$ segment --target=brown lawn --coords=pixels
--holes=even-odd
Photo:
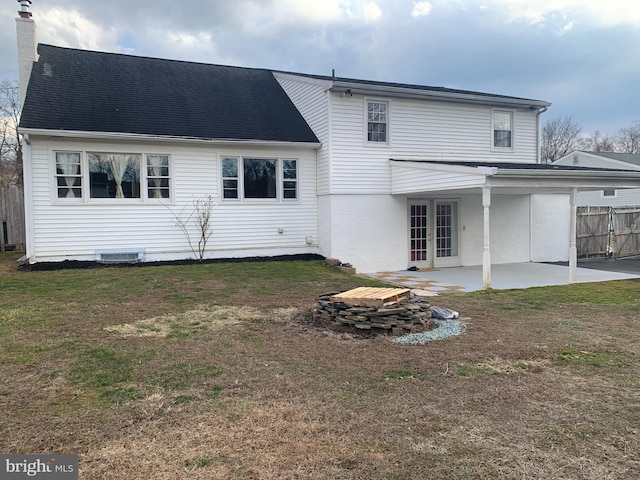
[[[54,453],[79,454],[81,479],[544,479],[640,479],[640,283],[630,281],[435,297],[432,304],[457,309],[466,319],[465,334],[419,346],[399,346],[386,337],[364,339],[311,325],[308,313],[317,295],[374,283],[336,271],[320,262],[229,264],[27,272],[17,271],[14,254],[0,254],[0,452],[21,454]]]

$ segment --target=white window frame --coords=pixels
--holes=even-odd
[[[84,157],[83,152],[71,150],[57,150],[52,153],[53,163],[53,183],[52,194],[55,199],[59,201],[70,202],[83,202],[84,193],[86,186],[86,179],[84,178],[85,170]],[[63,173],[59,174],[57,170],[58,162],[58,153],[63,154],[78,154],[80,159],[79,165],[80,169],[80,174],[70,174],[66,175]],[[58,178],[76,177],[80,179],[80,186],[75,188],[80,188],[80,197],[59,197],[59,189],[61,188],[58,184]],[[61,187],[64,188],[72,188],[70,187]]]
[[[617,198],[617,190],[615,189],[603,189],[601,192],[601,198]],[[612,192],[614,193],[612,195],[608,195],[605,193],[613,191]]]
[[[514,151],[515,145],[515,138],[516,134],[515,129],[515,120],[516,116],[514,110],[493,108],[491,110],[491,125],[490,140],[491,150],[496,152],[505,151],[510,152]],[[511,132],[511,142],[510,146],[496,146],[495,143],[495,118],[496,114],[509,114],[511,121],[510,120]]]
[[[59,204],[77,204],[78,202],[86,204],[106,204],[110,205],[156,203],[173,204],[175,195],[173,164],[173,155],[168,152],[146,152],[130,150],[94,148],[85,150],[67,149],[50,149],[49,154],[51,160],[51,193],[52,203]],[[99,198],[91,197],[91,190],[89,166],[89,157],[90,153],[131,154],[140,156],[140,198]],[[58,197],[58,178],[65,176],[57,173],[57,153],[75,153],[80,154],[81,184],[81,197]],[[148,183],[149,177],[147,173],[148,163],[148,156],[168,156],[168,174],[169,198],[153,198],[148,196]]]
[[[220,155],[219,159],[220,197],[223,202],[234,203],[268,203],[297,202],[300,198],[300,159],[295,157],[276,157],[260,155],[245,155],[232,154],[228,155]],[[245,198],[244,173],[244,159],[273,160],[276,162],[276,193],[275,198]],[[225,177],[223,174],[223,162],[226,160],[235,160],[237,167],[237,177]],[[225,198],[225,189],[224,184],[225,180],[235,180],[237,183],[237,198]],[[296,175],[295,179],[284,178],[284,161],[295,161],[296,166],[295,171]],[[285,198],[284,192],[285,190],[284,186],[285,182],[295,182],[295,198]]]
[[[376,98],[364,98],[364,139],[365,145],[372,146],[386,146],[390,145],[391,129],[391,123],[390,119],[391,113],[391,105],[390,101]],[[369,104],[382,104],[386,106],[386,118],[385,122],[372,122],[375,123],[384,123],[386,126],[386,137],[385,141],[379,141],[369,140]]]

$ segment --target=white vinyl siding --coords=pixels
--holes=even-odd
[[[605,196],[602,190],[577,192],[576,201],[577,206],[610,206],[614,207],[629,206],[640,206],[640,189],[615,189],[615,196]]]
[[[97,251],[143,251],[147,260],[193,258],[185,236],[175,222],[176,215],[186,218],[193,207],[193,201],[211,195],[215,197],[217,202],[213,212],[213,233],[208,244],[208,257],[252,256],[303,253],[316,253],[317,247],[307,244],[307,236],[317,240],[317,199],[315,193],[315,150],[294,148],[256,147],[218,147],[207,145],[192,147],[179,144],[161,145],[132,142],[93,142],[70,139],[43,138],[32,135],[32,158],[34,237],[34,249],[28,254],[38,260],[54,261],[67,259],[92,260]],[[167,151],[171,156],[172,201],[144,199],[124,204],[117,202],[66,202],[56,200],[55,168],[52,154],[56,151],[113,151],[116,144],[123,151]],[[273,157],[278,155],[297,159],[297,173],[298,201],[252,205],[236,203],[229,204],[219,201],[220,181],[219,158],[223,156]],[[197,227],[193,226],[192,238],[198,238]]]
[[[331,108],[330,104],[331,94],[327,91],[328,85],[323,86],[305,81],[281,74],[274,74],[277,80],[300,112],[319,140],[322,146],[317,153],[317,191],[320,195],[329,193],[330,185],[330,159],[331,145],[330,124]]]
[[[390,101],[390,144],[385,149],[363,147],[362,138],[366,137],[365,124],[362,120],[363,99],[357,95],[350,97],[335,93],[332,97],[331,189],[332,193],[356,193],[360,194],[391,193],[389,158],[419,160],[513,162],[535,163],[537,158],[537,114],[528,110],[514,110],[514,150],[493,152],[491,131],[492,109],[488,106],[474,105],[395,98]]]

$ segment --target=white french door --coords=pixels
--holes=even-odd
[[[422,268],[456,266],[460,265],[459,244],[459,205],[457,200],[415,200],[409,200],[409,266],[414,266]]]
[[[432,266],[430,223],[430,201],[416,200],[410,200],[409,205],[409,237],[410,241],[409,248],[409,265],[411,266],[428,268]]]
[[[459,247],[459,216],[458,212],[459,208],[457,201],[445,201],[435,200],[435,231],[436,235],[435,248],[434,267],[456,266],[460,265]]]

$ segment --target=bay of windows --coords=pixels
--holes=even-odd
[[[171,198],[170,181],[169,155],[163,154],[118,153],[104,152],[87,152],[85,156],[80,152],[55,152],[55,180],[57,191],[56,198],[63,199],[75,198],[100,199],[167,199]]]
[[[296,199],[298,195],[298,171],[296,159],[284,159],[241,157],[222,157],[222,181],[223,199]]]

